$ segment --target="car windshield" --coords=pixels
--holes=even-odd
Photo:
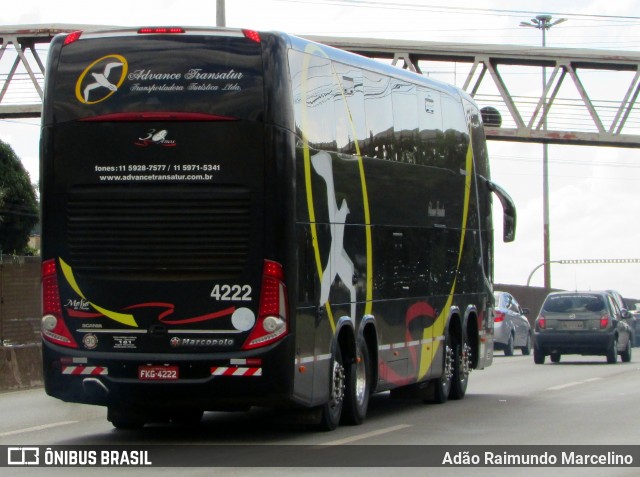
[[[544,302],[543,310],[552,313],[562,313],[595,312],[599,312],[605,310],[605,303],[602,297],[595,295],[562,295],[558,296],[551,296]]]

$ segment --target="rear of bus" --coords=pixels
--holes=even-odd
[[[257,33],[237,30],[145,29],[72,34],[54,39],[50,50],[41,139],[43,319],[42,324],[45,385],[48,394],[67,401],[105,405],[115,411],[178,412],[182,409],[209,409],[221,406],[283,403],[290,395],[293,366],[286,366],[293,354],[283,265],[275,255],[275,242],[265,237],[275,187],[265,187],[278,181],[272,167],[265,167],[265,98],[264,47]]]

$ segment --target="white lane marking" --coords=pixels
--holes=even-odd
[[[336,446],[346,444],[357,441],[362,440],[397,431],[408,428],[413,427],[412,425],[404,424],[394,426],[373,431],[338,440],[331,441],[314,446],[318,448],[330,446]]]
[[[546,389],[549,391],[553,391],[560,390],[579,385],[598,381],[604,379],[600,377],[593,377],[595,378],[591,378],[581,381],[572,382],[561,385],[550,387]]]
[[[0,433],[0,437],[4,437],[19,434],[31,432],[39,431],[60,426],[72,424],[79,422],[80,421],[63,421],[54,423],[38,426],[26,428]]]

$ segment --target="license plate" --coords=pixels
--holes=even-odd
[[[564,324],[564,328],[568,330],[580,330],[584,328],[584,323],[581,321],[571,321],[569,322],[565,322]]]
[[[140,366],[138,369],[138,379],[143,380],[177,380],[179,377],[179,370],[178,366]]]

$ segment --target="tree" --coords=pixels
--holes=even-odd
[[[11,253],[20,254],[26,252],[29,239],[29,235],[33,228],[38,222],[38,207],[35,190],[30,181],[29,175],[11,147],[0,140],[0,251],[7,254]]]

